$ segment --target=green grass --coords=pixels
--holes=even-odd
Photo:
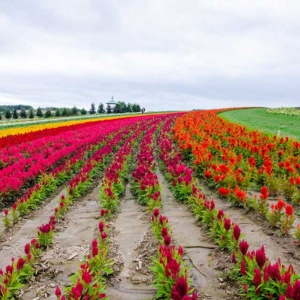
[[[280,137],[288,136],[294,139],[300,140],[300,117],[282,115],[280,114],[275,114],[267,113],[265,108],[254,108],[252,109],[245,109],[229,111],[224,112],[218,115],[226,120],[243,125],[247,126],[248,130],[257,130],[268,133],[272,135],[277,135],[280,129]]]

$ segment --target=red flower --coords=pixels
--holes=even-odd
[[[161,231],[161,232],[162,237],[166,237],[164,236],[168,235],[168,231],[167,228],[163,227]]]
[[[24,247],[24,251],[27,256],[30,252],[30,245],[28,242]]]
[[[224,217],[224,211],[223,210],[219,210],[218,213],[217,217],[219,221],[220,220]]]
[[[286,205],[286,215],[291,216],[293,215],[293,207],[290,205]]]
[[[90,284],[92,282],[92,278],[89,272],[84,272],[82,275],[82,279],[86,284]]]
[[[108,237],[107,236],[106,232],[102,232],[101,235],[102,240],[104,240]]]
[[[183,248],[181,247],[183,246],[179,246],[178,249],[178,254],[182,256],[184,252]]]
[[[99,222],[99,226],[98,224],[99,230],[101,232],[103,232],[104,228],[104,223],[103,222]]]
[[[230,230],[230,226],[231,222],[230,219],[224,219],[224,227],[226,231]]]
[[[229,194],[230,191],[224,187],[220,187],[222,188],[219,188],[219,192],[221,196],[225,196]]]
[[[92,256],[94,257],[98,255],[98,247],[92,247]]]
[[[241,231],[240,227],[239,227],[236,223],[233,229],[233,235],[236,240],[237,241],[238,241],[240,237]]]
[[[259,291],[258,286],[260,285],[262,281],[261,277],[261,273],[259,269],[255,268],[254,271],[254,275],[253,282],[256,288],[256,292],[258,295]]]
[[[247,275],[246,274],[246,269],[245,260],[242,260],[240,271],[243,276]]]
[[[243,255],[246,255],[247,251],[248,251],[249,245],[245,240],[242,240],[239,245],[240,250]]]
[[[154,216],[157,217],[158,217],[158,216],[160,212],[158,208],[154,208],[153,213]]]
[[[278,206],[276,207],[280,210],[287,205],[286,204],[280,197],[279,199],[276,205]]]
[[[56,297],[60,297],[61,295],[61,291],[59,287],[57,286],[56,285],[55,293]]]
[[[17,270],[21,270],[23,267],[25,263],[25,261],[22,257],[20,258],[19,259],[17,263]]]
[[[262,247],[256,251],[256,261],[257,263],[260,268],[261,270],[267,260],[265,253],[265,250],[263,244]]]
[[[183,275],[182,277],[178,278],[175,285],[173,286],[171,294],[171,299],[174,300],[182,300],[183,297],[187,294],[188,290],[188,284],[186,279]]]
[[[171,240],[170,236],[166,235],[164,238],[164,242],[165,246],[169,246],[171,242]]]

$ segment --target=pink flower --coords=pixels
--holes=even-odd
[[[166,235],[164,238],[164,244],[167,246],[169,246],[171,242],[171,240],[170,236]]]
[[[30,252],[30,244],[28,243],[24,246],[24,251],[26,255],[27,253],[27,256]]]
[[[22,257],[20,258],[19,259],[17,263],[17,270],[21,270],[26,262],[25,261]]]
[[[246,269],[245,260],[242,260],[240,271],[243,276],[247,275],[246,274]]]
[[[239,245],[240,250],[243,255],[246,255],[249,247],[249,244],[244,240],[242,240]]]
[[[92,278],[89,272],[85,272],[82,274],[82,278],[83,280],[86,284],[90,284],[92,282]]]
[[[154,216],[157,217],[158,217],[158,216],[160,212],[158,208],[154,208],[153,213]]]
[[[241,231],[240,227],[236,224],[235,225],[233,229],[233,235],[236,241],[238,241],[240,237]]]
[[[167,228],[163,227],[161,231],[161,232],[162,237],[166,237],[164,236],[168,235],[168,231]]]
[[[182,256],[184,252],[183,248],[184,247],[180,246],[178,248],[178,254]]]
[[[224,227],[226,231],[230,230],[230,226],[231,222],[230,219],[224,219]]]
[[[59,287],[57,286],[56,285],[55,293],[56,297],[60,297],[61,295],[61,291]]]
[[[256,288],[256,292],[258,295],[258,287],[261,283],[262,281],[261,277],[261,273],[259,269],[255,268],[254,271],[254,275],[253,282]]]
[[[256,261],[257,263],[260,268],[261,270],[267,260],[265,253],[265,250],[263,244],[262,247],[256,251]]]
[[[178,278],[175,285],[173,286],[171,294],[171,299],[174,300],[182,300],[185,295],[187,294],[188,290],[188,284],[186,279],[183,275],[182,277]]]
[[[104,223],[103,222],[99,222],[99,231],[102,232],[104,231]]]
[[[106,232],[102,232],[101,235],[102,240],[104,240],[108,237],[107,236]]]

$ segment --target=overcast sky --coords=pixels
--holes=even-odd
[[[0,0],[0,104],[28,104],[33,106],[84,107],[89,109],[93,101],[97,106],[108,101],[113,96],[116,101],[135,102],[149,110],[182,110],[245,106],[299,106],[300,84],[300,5],[300,1],[228,0],[135,0],[106,0]]]

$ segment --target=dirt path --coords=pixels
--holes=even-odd
[[[129,189],[129,185],[127,185],[125,196],[121,202],[120,210],[114,224],[117,233],[115,237],[116,240],[119,244],[119,249],[123,262],[123,266],[120,273],[115,277],[113,279],[110,285],[107,289],[107,298],[115,300],[123,300],[128,299],[132,300],[151,299],[155,294],[155,290],[148,285],[152,278],[151,273],[147,270],[148,258],[149,256],[154,255],[157,250],[156,246],[149,236],[149,215],[135,202],[134,198]]]
[[[54,214],[54,209],[58,203],[61,196],[66,193],[66,189],[63,189],[59,194],[52,198],[50,202],[29,219],[22,221],[19,229],[14,230],[14,234],[7,240],[1,243],[0,244],[0,258],[1,256],[0,264],[0,268],[5,268],[10,262],[12,257],[17,258],[24,255],[24,246],[32,240],[30,239],[36,238],[37,232],[37,227],[41,226],[49,221],[49,217]]]
[[[69,210],[65,216],[65,220],[57,225],[59,232],[55,237],[55,242],[52,248],[43,253],[41,260],[48,268],[46,273],[39,281],[32,284],[22,297],[22,299],[27,300],[33,299],[39,296],[41,300],[45,294],[50,295],[47,299],[56,299],[54,292],[56,285],[58,285],[62,288],[71,283],[70,278],[69,277],[77,271],[84,256],[88,251],[95,232],[98,228],[100,207],[98,193],[99,193],[100,183],[91,193],[78,202],[71,208]],[[53,276],[51,269],[54,270],[55,276]]]
[[[216,246],[207,242],[207,237],[201,233],[201,230],[197,224],[194,217],[191,212],[188,211],[187,205],[178,203],[174,198],[171,191],[169,190],[168,185],[160,171],[157,172],[157,173],[162,190],[163,208],[162,213],[168,217],[169,223],[172,231],[172,235],[179,245],[183,247],[186,253],[185,257],[192,268],[190,271],[190,276],[193,281],[193,285],[200,293],[203,299],[226,299],[228,295],[225,290],[219,289],[218,272],[213,268],[217,262],[211,254],[211,249],[217,248]]]

